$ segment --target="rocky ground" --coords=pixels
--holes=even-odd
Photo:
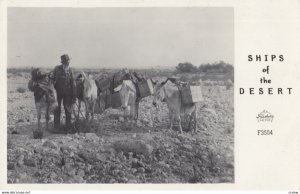
[[[140,105],[140,117],[137,123],[131,123],[125,122],[120,110],[108,109],[101,115],[97,114],[96,118],[91,124],[91,130],[88,134],[80,132],[73,134],[56,134],[46,131],[42,140],[33,139],[31,130],[37,126],[33,95],[27,88],[29,74],[8,74],[8,108],[7,112],[8,124],[7,132],[8,136],[7,165],[8,173],[8,183],[230,183],[234,182],[234,130],[233,88],[228,89],[219,83],[211,82],[203,83],[202,87],[205,101],[198,106],[198,124],[199,130],[196,135],[188,131],[178,135],[177,130],[168,130],[169,119],[166,104],[157,109],[152,106],[152,97],[144,98]],[[53,118],[50,124],[53,128]]]

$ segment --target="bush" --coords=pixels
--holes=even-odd
[[[234,69],[232,65],[224,62],[225,61],[221,61],[211,64],[210,63],[202,64],[198,67],[200,73],[221,73],[223,74],[232,73]]]
[[[12,74],[22,76],[22,73],[31,73],[31,68],[8,68],[7,71],[7,73],[11,73]]]
[[[21,93],[25,93],[26,91],[27,90],[23,87],[18,87],[17,90],[17,92]]]
[[[197,73],[199,71],[197,67],[192,64],[188,62],[184,62],[186,63],[179,63],[176,68],[177,73]]]
[[[212,64],[208,63],[204,64],[202,64],[198,67],[199,71],[199,73],[203,75],[201,78],[203,80],[208,80],[206,79],[213,80],[220,80],[224,81],[231,80],[233,83],[234,81],[234,69],[233,65],[226,63],[222,61],[220,61]]]

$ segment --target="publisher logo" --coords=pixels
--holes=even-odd
[[[273,122],[274,115],[272,115],[269,111],[265,110],[264,110],[260,113],[259,113],[257,117],[256,116],[258,122]]]

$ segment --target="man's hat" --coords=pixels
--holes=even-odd
[[[61,56],[61,61],[63,62],[71,60],[70,59],[68,55],[66,54],[65,54]]]

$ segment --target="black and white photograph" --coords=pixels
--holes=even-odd
[[[170,183],[211,184],[222,183],[235,184],[235,178],[234,73],[234,7],[217,7],[51,7],[7,7],[7,184],[29,183],[44,184],[123,184]]]

